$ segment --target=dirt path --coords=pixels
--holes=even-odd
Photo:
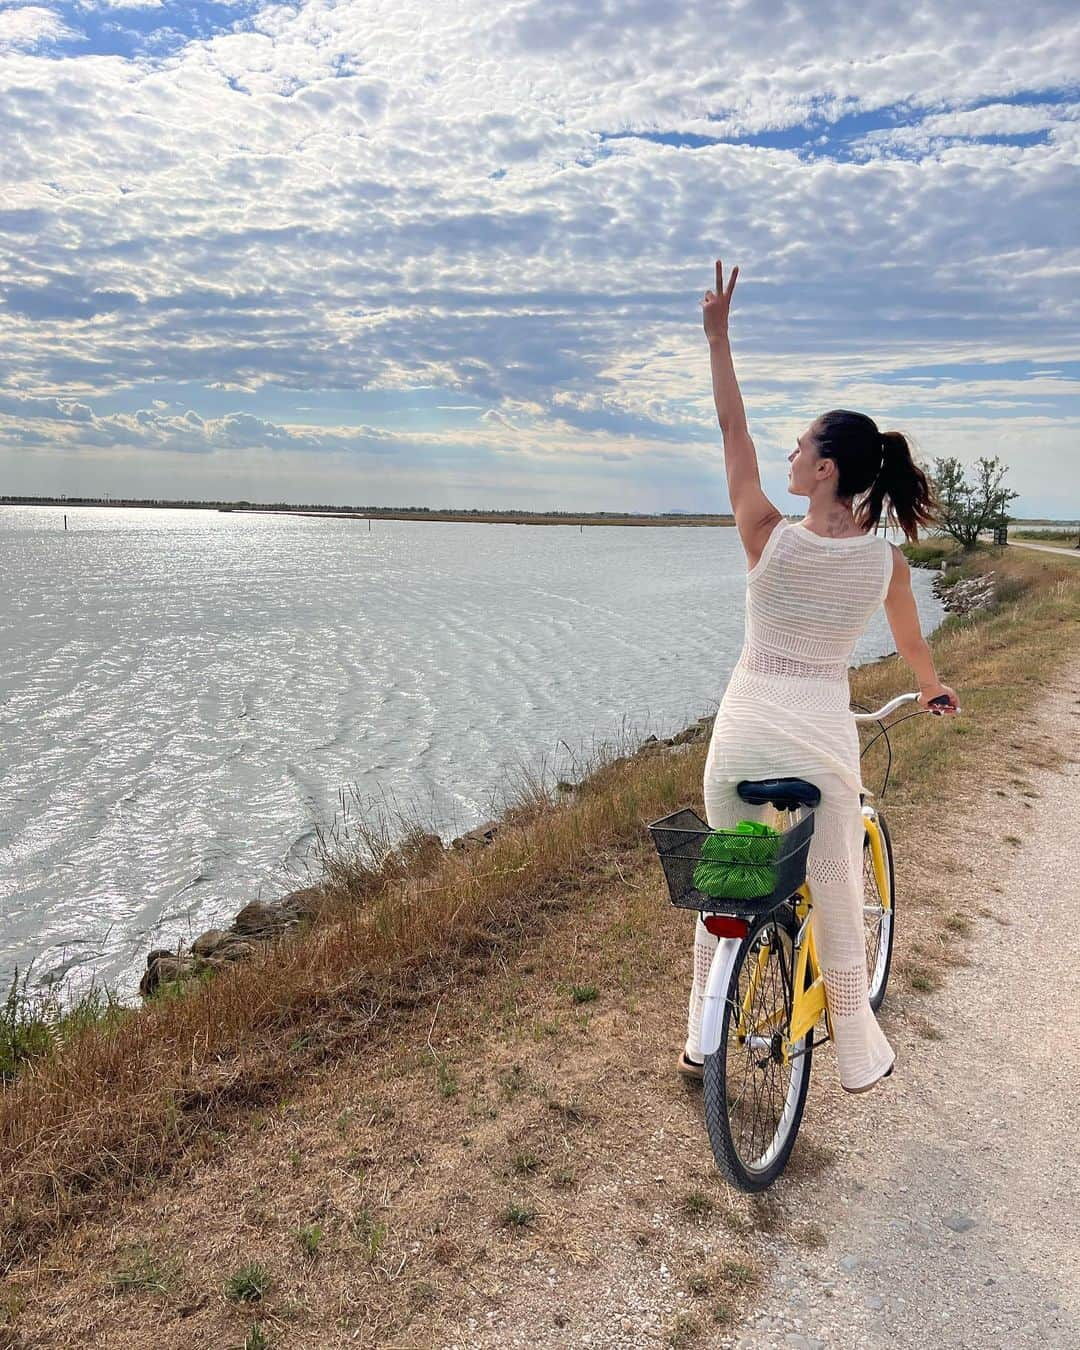
[[[830,1186],[799,1185],[802,1201],[816,1209],[828,1246],[810,1253],[784,1236],[757,1311],[726,1344],[763,1350],[773,1347],[1028,1347],[1080,1345],[1080,1212],[1076,1198],[1076,1086],[1080,1062],[1075,1031],[1080,1024],[1080,941],[1076,924],[1080,887],[1076,866],[1080,765],[1073,762],[1034,779],[1041,797],[1019,823],[1015,807],[997,799],[974,846],[979,873],[989,881],[981,897],[997,921],[979,927],[970,944],[971,965],[951,972],[944,989],[928,998],[926,1012],[943,1039],[912,1050],[900,1040],[896,1076],[841,1122],[835,1144],[845,1157]],[[1080,670],[1078,665],[1038,709],[1043,727],[1074,746],[1080,729]],[[813,1119],[830,1087],[818,1073],[807,1109]],[[1020,845],[1001,842],[1009,834],[1024,836]],[[891,1033],[887,999],[882,1022]]]
[[[1050,553],[1061,554],[1075,558],[1080,558],[1080,550],[1075,547],[1069,547],[1039,544],[1031,543],[1010,538],[1009,545]]]

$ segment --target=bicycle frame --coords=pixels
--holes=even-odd
[[[811,887],[805,882],[791,899],[799,926],[794,947],[793,993],[789,1037],[784,1039],[780,1050],[785,1063],[802,1052],[793,1049],[817,1024],[823,1013],[826,1020],[826,1040],[832,1035],[824,983],[810,922],[813,902]],[[725,1006],[733,967],[744,938],[720,938],[706,984],[700,1044],[704,1055],[714,1054],[719,1047]],[[737,1026],[740,1038],[758,1038],[762,1050],[771,1050],[773,1024],[787,1020],[784,1008],[775,1008],[751,1026],[750,1017],[760,974],[767,962],[767,951],[763,948],[750,975]],[[862,813],[878,890],[885,907],[890,903],[883,842],[876,811],[872,806],[863,805]]]
[[[887,909],[890,904],[889,887],[884,845],[876,811],[872,806],[864,805],[862,809],[865,830],[868,840],[878,893],[882,900],[883,907]]]

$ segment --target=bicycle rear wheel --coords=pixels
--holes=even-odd
[[[737,956],[728,989],[720,1045],[715,1053],[706,1057],[704,1069],[704,1111],[710,1142],[718,1167],[729,1182],[743,1191],[754,1192],[767,1188],[785,1168],[801,1121],[810,1076],[812,1032],[807,1032],[786,1061],[780,1048],[790,1029],[797,920],[788,905],[754,920]]]
[[[895,931],[895,885],[891,839],[884,816],[879,813],[876,819],[882,836],[888,897],[888,906],[884,904],[879,888],[871,854],[868,834],[864,834],[863,859],[864,894],[863,908],[869,1000],[872,1011],[877,1012],[883,1001],[889,976]]]

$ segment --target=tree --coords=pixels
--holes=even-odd
[[[973,467],[973,481],[968,479],[968,470],[954,457],[944,457],[935,459],[932,470],[933,485],[939,505],[938,523],[941,529],[959,542],[966,551],[974,548],[981,532],[1005,527],[1012,518],[1008,513],[1008,505],[1020,494],[1003,486],[1008,467],[996,457],[992,459],[980,457]]]

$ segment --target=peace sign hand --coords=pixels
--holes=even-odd
[[[723,285],[722,260],[716,260],[716,291],[707,290],[702,304],[704,329],[709,341],[727,338],[728,318],[732,294],[739,271],[738,266],[733,267],[726,292]]]

